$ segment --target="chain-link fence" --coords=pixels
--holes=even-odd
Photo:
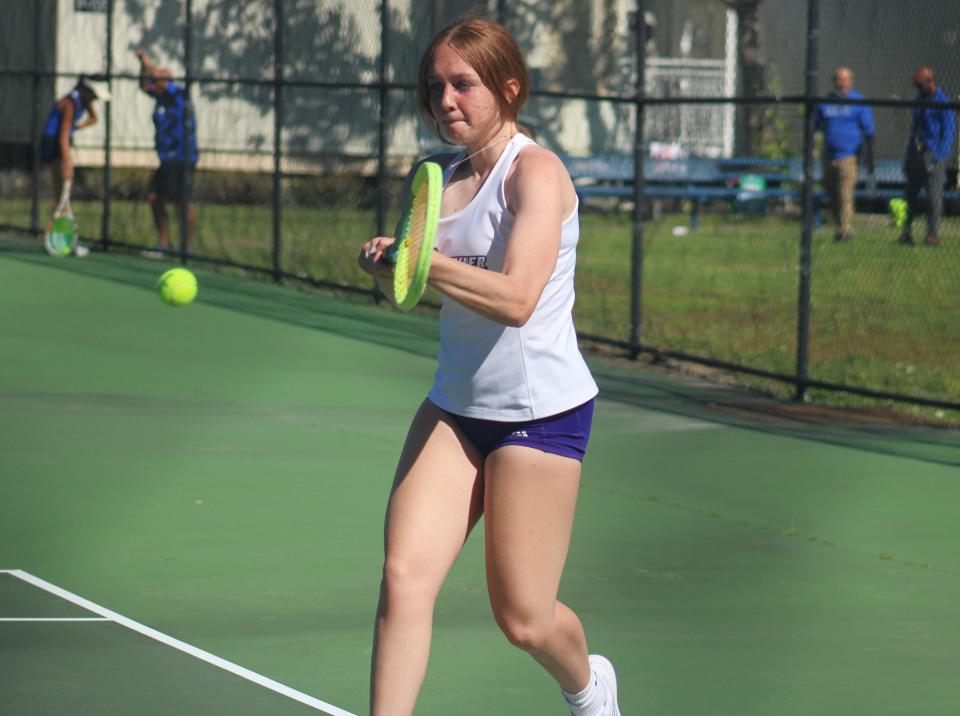
[[[582,200],[577,323],[584,337],[638,354],[649,351],[735,370],[749,380],[773,381],[800,396],[816,390],[862,399],[891,398],[944,409],[960,409],[960,249],[955,136],[938,161],[944,176],[943,216],[937,226],[925,223],[931,200],[924,181],[903,171],[908,139],[916,140],[914,113],[955,115],[960,84],[960,4],[946,0],[911,5],[893,0],[596,0],[518,1],[276,0],[243,3],[215,0],[10,0],[0,35],[0,225],[39,233],[54,203],[52,174],[41,158],[46,114],[85,74],[107,80],[113,99],[99,106],[100,122],[76,132],[72,153],[77,167],[73,203],[83,238],[105,250],[131,250],[235,266],[360,291],[373,292],[354,260],[360,242],[394,225],[401,179],[412,160],[442,146],[417,119],[412,92],[420,53],[434,33],[456,16],[475,11],[500,19],[518,39],[534,77],[533,95],[522,117],[543,144],[566,159]],[[145,85],[138,50],[188,99],[181,130],[194,122],[199,158],[175,177],[158,177],[157,130],[167,111]],[[929,66],[942,94],[922,102],[912,80],[918,67]],[[866,112],[872,121],[872,157],[843,122]],[[838,67],[849,68],[857,95],[831,96]],[[853,215],[830,202],[842,184],[852,197]],[[915,214],[913,244],[903,243],[905,216]],[[903,208],[910,189],[923,184],[910,212]],[[854,161],[837,157],[836,132]],[[164,221],[169,228],[169,248],[160,245]],[[171,180],[179,191],[157,191]],[[827,125],[840,116],[841,131]]]

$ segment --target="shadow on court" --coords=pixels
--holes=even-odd
[[[960,466],[960,429],[895,424],[892,420],[867,419],[861,414],[775,400],[756,393],[677,374],[670,375],[588,355],[603,398],[670,414],[675,414],[731,426],[951,466]],[[428,358],[435,357],[439,338],[436,318],[375,307],[369,297],[349,293],[338,297],[291,281],[281,287],[268,279],[205,270],[202,264],[191,269],[201,274],[200,302],[287,324],[324,331],[332,334]],[[54,264],[58,269],[153,291],[154,281],[171,262],[148,262],[121,253],[97,255],[96,261],[65,260]],[[50,258],[36,250],[24,251],[21,245],[17,250],[6,248],[7,254],[20,260],[50,266]]]

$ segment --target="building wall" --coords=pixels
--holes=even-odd
[[[627,21],[635,0],[556,0],[546,3],[481,0],[394,0],[391,4],[391,64],[394,82],[413,84],[420,50],[438,28],[467,11],[502,9],[531,66],[537,89],[605,94],[629,94],[634,83],[634,38]],[[953,98],[960,96],[960,4],[952,0],[927,0],[916,6],[897,0],[820,0],[819,90],[829,91],[832,68],[843,63],[854,68],[859,88],[870,97],[912,99],[910,76],[917,64],[930,63]],[[308,82],[370,82],[377,78],[380,40],[379,0],[305,0],[287,3],[286,78]],[[38,54],[41,68],[65,73],[69,76],[42,86],[41,114],[74,84],[77,74],[102,72],[106,64],[106,25],[103,13],[76,12],[74,0],[5,0],[6,22],[0,24],[0,67],[29,70],[33,62],[32,14],[38,9],[44,43]],[[289,171],[308,170],[335,154],[374,157],[378,131],[377,91],[287,88],[282,140]],[[271,170],[273,148],[273,87],[197,82],[193,89],[204,166]],[[270,80],[273,70],[272,1],[238,3],[231,0],[194,0],[193,74],[211,76],[239,75],[249,79]],[[618,103],[537,99],[531,102],[524,116],[547,145],[572,154],[632,151],[632,108]],[[113,72],[135,75],[139,69],[133,50],[143,47],[177,76],[185,73],[182,1],[114,0]],[[724,59],[726,5],[720,0],[649,0],[644,4],[657,21],[649,50],[658,58]],[[771,92],[802,94],[806,44],[806,2],[765,0],[762,10]],[[111,116],[115,163],[153,165],[152,102],[132,79],[115,79]],[[30,114],[31,79],[0,78],[0,143],[28,143],[40,124]],[[398,161],[440,145],[414,115],[411,92],[398,90],[390,95],[390,146]],[[878,156],[899,157],[909,125],[909,111],[878,110]],[[104,125],[77,134],[77,153],[80,163],[102,162]],[[794,139],[802,135],[796,110],[789,117]]]
[[[633,37],[626,20],[633,0],[559,0],[545,4],[506,4],[510,8],[504,20],[516,33],[539,88],[617,93],[633,82]],[[377,80],[380,44],[379,0],[286,3],[285,75],[288,80],[311,82],[372,82]],[[283,143],[287,171],[301,171],[325,165],[330,155],[375,156],[378,131],[378,96],[376,91],[292,87],[285,89]],[[192,86],[203,167],[272,170],[273,136],[273,87],[196,81]],[[193,76],[237,76],[261,80],[272,79],[274,34],[271,2],[237,3],[230,0],[193,0]],[[113,39],[114,73],[135,75],[139,69],[133,50],[142,48],[177,77],[185,74],[182,3],[147,0],[116,0]],[[631,145],[630,112],[611,104],[542,100],[531,105],[524,117],[550,145],[572,154],[614,150]],[[420,52],[434,32],[452,19],[470,11],[492,12],[498,3],[463,0],[391,2],[391,63],[394,82],[414,84]],[[118,165],[149,165],[153,162],[152,100],[140,91],[134,79],[114,79],[111,111],[112,159]],[[59,57],[57,71],[73,74],[103,70],[106,53],[105,15],[75,12],[73,0],[56,0],[58,17],[57,47],[71,49]],[[390,151],[400,162],[441,145],[419,122],[410,91],[395,91],[390,95]],[[78,163],[102,163],[103,124],[76,134]],[[57,94],[64,94],[73,83],[73,77],[57,81]]]
[[[53,71],[55,60],[55,0],[3,0],[0,27],[0,68],[15,71],[31,72],[36,61],[41,71]],[[33,78],[28,76],[14,77],[0,77],[0,145],[30,145],[36,126],[44,117],[35,118],[33,114],[44,115],[53,99],[53,85],[48,79],[39,82],[40,98],[37,109],[33,108]],[[38,22],[38,32],[33,31]],[[35,38],[39,38],[39,48]]]

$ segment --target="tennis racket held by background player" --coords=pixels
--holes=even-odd
[[[49,254],[56,257],[62,257],[67,256],[74,252],[77,246],[78,231],[75,219],[70,203],[70,193],[72,181],[68,179],[63,181],[63,187],[60,200],[52,216],[44,235],[44,245]]]

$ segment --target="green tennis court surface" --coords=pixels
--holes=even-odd
[[[198,270],[199,302],[181,310],[164,306],[152,291],[157,276],[171,264],[97,253],[82,261],[0,249],[0,571],[0,687],[0,712],[16,714],[287,713],[366,713],[371,626],[377,591],[383,509],[394,465],[410,416],[430,385],[436,342],[435,317],[401,315],[329,295]],[[960,528],[960,437],[953,431],[898,427],[882,421],[849,421],[739,393],[734,389],[594,360],[601,392],[562,598],[580,612],[594,650],[609,654],[619,671],[623,714],[925,714],[955,714],[960,697]],[[445,587],[438,606],[430,668],[418,714],[564,714],[555,686],[528,657],[507,645],[493,622],[485,595],[480,535],[473,535]]]

